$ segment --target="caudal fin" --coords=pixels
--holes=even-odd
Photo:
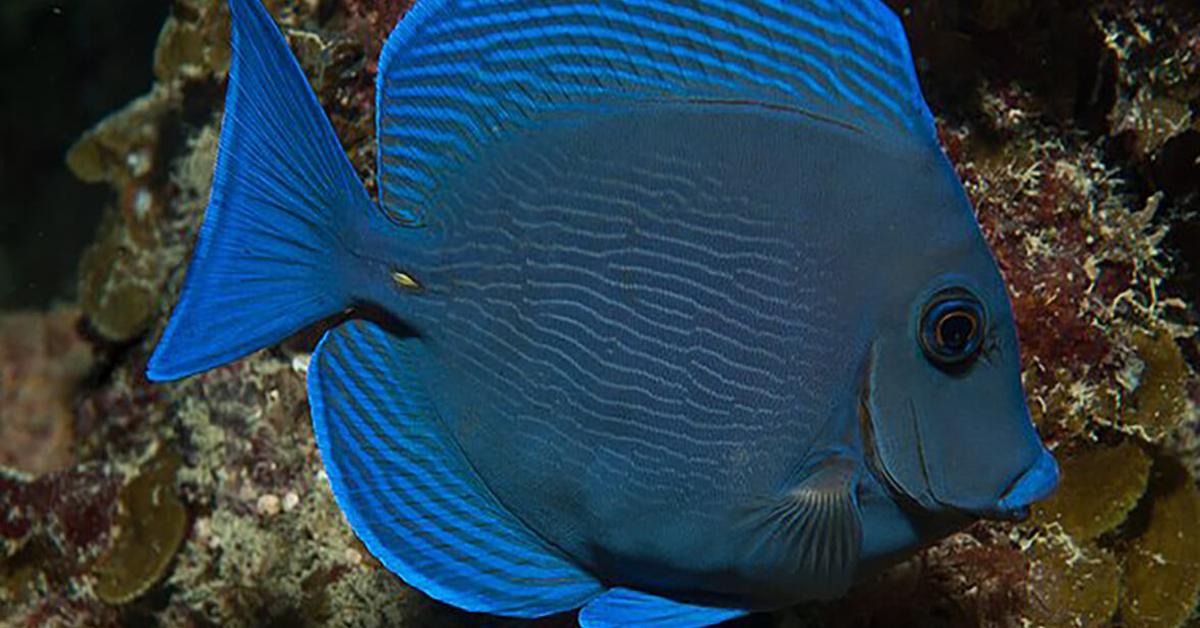
[[[340,271],[346,260],[339,236],[355,213],[369,212],[371,203],[283,36],[259,0],[231,0],[233,52],[217,161],[208,207],[177,306],[149,362],[146,375],[153,380],[176,379],[217,366],[273,344],[302,327],[344,309],[349,303]]]

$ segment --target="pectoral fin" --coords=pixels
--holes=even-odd
[[[741,530],[750,553],[750,564],[764,573],[777,576],[776,581],[790,583],[800,588],[792,593],[806,599],[825,599],[839,596],[852,585],[862,541],[862,524],[856,493],[860,465],[848,458],[835,456],[823,460],[806,470],[799,482],[782,495],[764,499],[748,510]]]

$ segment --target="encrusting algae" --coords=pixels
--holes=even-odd
[[[95,579],[94,592],[103,601],[110,604],[120,604],[133,599],[155,584],[165,573],[183,538],[187,525],[187,514],[175,491],[175,474],[181,460],[171,452],[161,452],[141,469],[136,477],[122,488],[118,497],[118,511],[115,521],[116,538],[108,552],[100,559],[92,570]]]
[[[902,14],[944,145],[962,178],[1009,284],[1022,342],[1026,388],[1039,430],[1063,465],[1061,490],[1026,522],[976,524],[856,589],[847,600],[772,614],[771,625],[1183,626],[1193,618],[1200,589],[1200,498],[1194,474],[1200,467],[1200,345],[1196,338],[1200,246],[1190,241],[1200,204],[1200,9],[1187,2],[940,2],[889,2]],[[354,625],[471,625],[473,618],[424,599],[378,565],[352,535],[331,495],[309,424],[304,379],[315,330],[229,366],[175,384],[150,386],[141,371],[179,290],[185,261],[207,201],[229,55],[227,11],[219,0],[177,0],[157,44],[154,89],[84,134],[66,160],[82,180],[107,183],[114,192],[95,242],[80,264],[79,309],[26,315],[69,339],[70,367],[38,352],[13,354],[3,368],[10,373],[56,373],[24,412],[53,416],[53,429],[27,432],[27,443],[56,452],[49,467],[32,467],[6,452],[0,477],[0,624],[8,625]],[[373,174],[373,63],[403,3],[368,0],[277,0],[266,5],[281,24],[358,172],[370,186]]]
[[[1152,332],[1136,332],[1132,340],[1137,359],[1142,365],[1139,381],[1121,412],[1123,422],[1144,429],[1151,440],[1160,439],[1173,431],[1184,421],[1188,411],[1187,383],[1190,373],[1177,343],[1171,333],[1163,329]]]
[[[1197,597],[1200,593],[1200,545],[1195,538],[1200,512],[1200,492],[1196,488],[1194,478],[1174,460],[1167,459],[1158,463],[1151,487],[1152,501],[1148,504],[1145,522],[1131,521],[1130,526],[1145,526],[1128,544],[1125,553],[1121,607],[1121,619],[1129,626],[1179,626],[1193,615]]]
[[[1034,626],[1080,626],[1085,627],[1110,625],[1117,611],[1121,593],[1121,567],[1115,556],[1088,540],[1078,544],[1065,535],[1037,540],[1026,551],[1030,559],[1029,575],[1030,583],[1024,617]]]
[[[1058,524],[1069,537],[1078,542],[1090,541],[1120,525],[1137,505],[1148,487],[1152,460],[1137,443],[1127,440],[1115,445],[1085,445],[1077,451],[1061,452],[1059,456],[1062,476],[1062,486],[1056,494],[1047,500],[1034,506],[1033,522],[1041,525]]]

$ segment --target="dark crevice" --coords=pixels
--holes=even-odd
[[[112,191],[105,185],[88,185],[77,180],[64,166],[64,154],[74,139],[101,119],[150,88],[153,80],[150,55],[169,6],[161,0],[126,0],[117,10],[108,2],[54,2],[50,0],[17,0],[0,3],[0,76],[5,77],[5,88],[0,91],[0,308],[38,308],[73,297],[76,269],[83,248],[91,241],[104,208],[112,199]]]

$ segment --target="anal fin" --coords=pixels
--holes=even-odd
[[[387,568],[430,596],[465,610],[523,617],[537,617],[576,608],[602,592],[602,586],[522,524],[494,498],[449,437],[420,382],[415,379],[415,362],[425,357],[420,339],[397,337],[366,321],[349,321],[328,332],[316,350],[309,371],[308,387],[316,436],[334,494],[356,534]]]
[[[745,615],[747,611],[739,609],[701,606],[676,601],[650,594],[623,588],[614,588],[593,600],[580,611],[579,622],[582,628],[611,628],[627,626],[637,626],[641,628],[681,628],[709,626]]]

